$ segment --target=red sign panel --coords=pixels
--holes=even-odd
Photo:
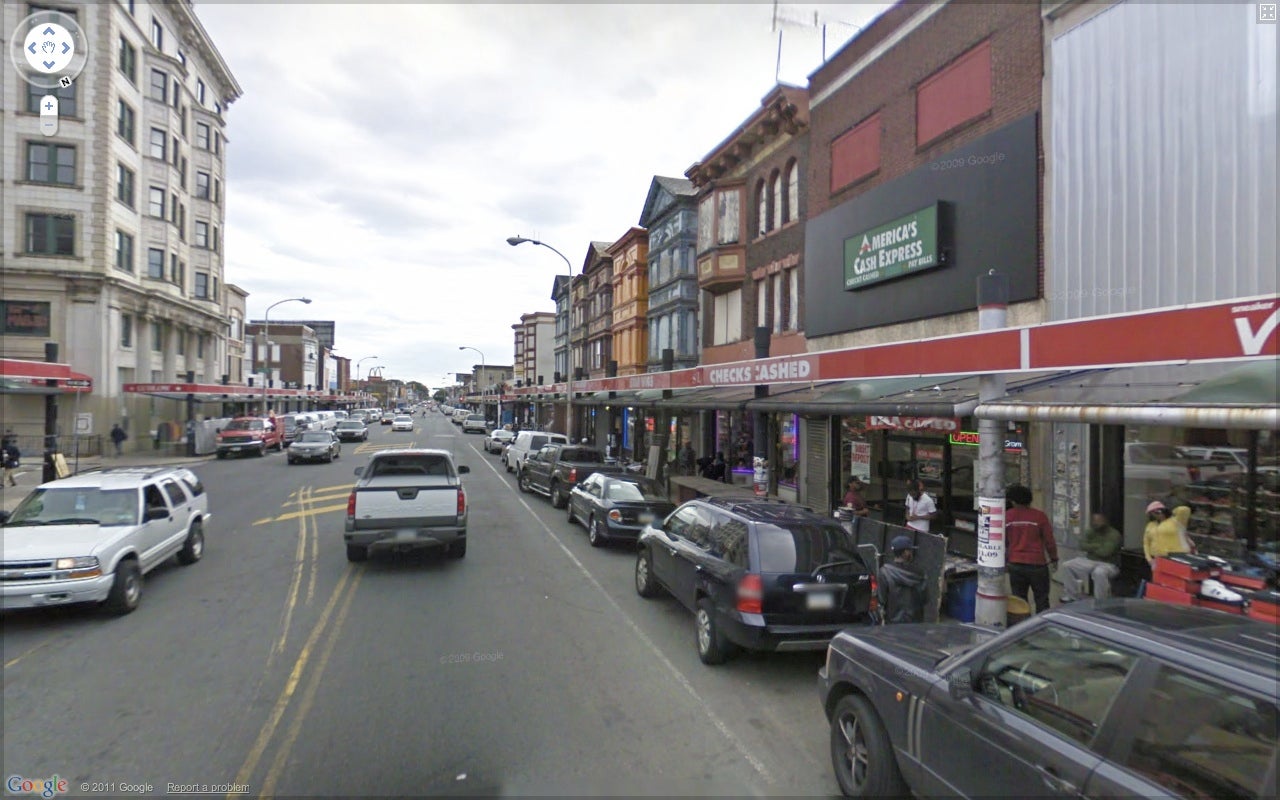
[[[902,430],[944,432],[960,431],[960,421],[953,418],[927,417],[893,416],[880,416],[874,415],[868,417],[867,430]]]

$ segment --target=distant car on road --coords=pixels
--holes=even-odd
[[[238,417],[231,420],[223,427],[217,431],[216,446],[217,457],[221,459],[234,454],[252,454],[264,457],[268,449],[282,450],[284,446],[282,433],[274,418],[246,417]]]
[[[483,444],[486,452],[500,454],[505,446],[515,439],[515,432],[501,428],[492,431]]]
[[[599,547],[614,539],[636,540],[645,526],[670,514],[676,508],[658,482],[638,476],[607,475],[596,472],[570,490],[568,502],[568,518],[570,522],[580,522],[587,528],[590,545]]]
[[[384,413],[381,415],[380,424],[383,425],[392,425],[395,419],[395,415],[391,413]]]
[[[483,414],[469,414],[462,422],[462,429],[464,433],[478,432],[484,433],[488,426],[487,421]]]
[[[361,419],[348,419],[339,421],[335,429],[335,433],[341,441],[367,441],[368,437],[368,429],[366,423]]]
[[[468,504],[460,476],[469,472],[468,466],[454,464],[452,455],[446,450],[413,449],[384,451],[373,455],[367,466],[356,468],[357,482],[349,498],[344,537],[348,561],[366,561],[371,550],[402,551],[420,548],[445,547],[450,557],[462,559],[466,552]]]
[[[407,431],[412,432],[414,429],[414,423],[412,417],[408,415],[399,415],[394,417],[392,424],[392,431]]]
[[[341,447],[339,440],[333,431],[319,430],[303,432],[289,447],[287,451],[287,460],[290,465],[303,461],[318,461],[331,462],[340,457]]]

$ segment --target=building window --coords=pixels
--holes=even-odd
[[[184,156],[180,158],[178,166],[180,182],[184,191],[186,190],[187,183],[188,163],[188,159]]]
[[[205,150],[209,150],[210,146],[210,128],[206,123],[197,122],[195,126],[196,138],[196,147]]]
[[[992,106],[992,69],[990,40],[973,47],[949,65],[921,83],[916,90],[916,143],[918,147],[928,144],[960,126],[989,112]]]
[[[220,133],[215,131],[213,138],[213,151],[216,155],[220,153],[220,146],[221,140]]]
[[[221,117],[222,111],[222,107],[220,102],[215,102],[214,105],[215,114]]]
[[[163,352],[163,328],[160,322],[154,321],[150,324],[151,334],[151,349],[155,352]]]
[[[799,219],[799,176],[798,161],[793,159],[787,166],[786,176],[786,208],[784,216],[784,222],[792,222]]]
[[[185,213],[185,205],[180,203],[179,203],[178,208],[177,226],[180,240],[186,242],[185,229],[186,218]]]
[[[137,57],[136,48],[122,35],[119,42],[118,57],[118,69],[130,82],[136,86],[137,82],[136,74],[137,64]]]
[[[130,208],[134,208],[135,175],[132,170],[128,169],[125,165],[117,163],[117,177],[116,198]]]
[[[152,69],[151,75],[149,95],[151,99],[163,103],[167,103],[168,93],[168,83],[169,79],[166,73],[160,70]]]
[[[179,141],[176,135],[171,135],[172,155],[172,165],[176,168],[178,167],[180,162]]]
[[[149,156],[162,160],[166,160],[168,136],[164,130],[156,128],[151,128],[150,133],[150,143]]]
[[[183,66],[187,66],[187,58],[184,51],[178,49],[177,53],[177,57],[179,61]]]
[[[213,188],[212,200],[215,204],[220,203],[220,180],[215,178]]]
[[[76,150],[73,146],[49,144],[36,142],[27,142],[27,180],[33,182],[66,185],[74,185],[76,178]]]
[[[198,220],[194,224],[194,242],[195,246],[203,248],[208,248],[209,244],[209,223]]]
[[[698,210],[698,220],[697,251],[701,252],[709,249],[713,246],[715,214],[715,194],[708,194],[700,204]]]
[[[880,118],[878,112],[835,139],[830,146],[831,172],[831,191],[835,192],[878,171],[880,164]]]
[[[165,189],[153,186],[149,188],[148,214],[152,217],[161,219],[165,219]]]
[[[151,42],[157,50],[163,51],[164,37],[164,31],[159,21],[153,18],[151,28]]]
[[[147,278],[163,280],[165,272],[165,254],[162,249],[154,248],[148,248],[148,267]]]
[[[742,289],[736,289],[730,292],[714,297],[711,323],[712,327],[712,344],[717,345],[735,342],[741,339],[742,324],[741,311]]]
[[[196,189],[195,193],[197,198],[202,199],[210,199],[210,177],[208,173],[201,172],[197,172],[196,179]]]
[[[135,110],[122,99],[118,99],[117,112],[117,134],[131,145],[135,145],[136,117]]]
[[[181,84],[175,77],[173,84],[171,102],[175,109],[180,106],[181,94]]]
[[[796,331],[800,330],[799,315],[800,298],[799,291],[799,276],[800,270],[797,268],[789,270],[789,321],[788,330]]]
[[[210,238],[210,249],[217,253],[219,246],[219,231],[217,226],[212,226]]]
[[[175,257],[172,265],[172,270],[171,279],[174,284],[180,287],[185,287],[185,263]]]
[[[134,269],[134,237],[120,230],[116,230],[115,234],[116,268],[122,271],[132,273]]]
[[[718,228],[717,243],[722,244],[730,244],[738,242],[740,237],[740,193],[737,189],[717,192],[717,220]]]
[[[188,135],[188,107],[184,105],[180,110],[180,131],[181,137],[185,140]]]
[[[26,246],[25,253],[32,254],[71,256],[75,254],[74,242],[75,238],[75,221],[74,216],[43,213],[27,213],[25,217]]]
[[[783,329],[783,325],[785,320],[784,311],[785,304],[783,294],[783,277],[781,273],[776,273],[771,277],[772,289],[772,333],[780,333]]]
[[[757,327],[769,327],[769,322],[768,313],[769,309],[768,300],[768,279],[756,280],[757,298]]]
[[[779,172],[775,170],[770,177],[772,205],[771,223],[770,230],[775,229],[780,227],[784,221],[783,216],[784,200],[782,194],[782,185],[781,176]]]
[[[765,182],[762,178],[757,185],[755,196],[757,209],[757,236],[764,236],[768,229],[768,198],[766,192],[766,187]]]
[[[205,357],[205,335],[201,333],[196,335],[197,353],[196,352],[197,358],[203,360]]]
[[[36,114],[40,113],[40,102],[45,95],[54,95],[58,101],[58,115],[64,117],[77,117],[77,102],[76,85],[46,89],[39,88],[31,84],[27,84],[27,111]]]
[[[176,331],[175,339],[176,349],[176,355],[185,356],[186,340],[186,334],[185,330],[180,329]]]
[[[209,274],[204,272],[194,272],[194,296],[198,299],[210,299],[209,294]]]
[[[132,316],[124,313],[121,317],[121,327],[120,346],[124,348],[132,348],[133,344],[133,325],[134,321]]]
[[[205,103],[206,88],[204,83],[201,79],[197,79],[196,86],[196,98],[198,103],[203,107]]]

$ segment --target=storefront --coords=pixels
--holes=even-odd
[[[101,436],[81,437],[78,432],[85,427],[79,400],[92,392],[92,381],[88,376],[73,370],[69,364],[0,358],[0,408],[5,433],[16,436],[20,452],[32,454],[45,450],[45,424],[46,402],[52,396],[71,395],[71,402],[59,402],[58,431],[58,451],[94,455],[101,452]],[[87,428],[93,429],[90,421]]]

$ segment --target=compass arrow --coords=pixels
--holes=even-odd
[[[62,43],[62,52],[64,55],[71,49],[70,45],[66,42]]]
[[[47,27],[43,33],[43,35],[50,35],[48,36],[56,35],[56,33],[52,27]]]
[[[51,69],[55,66],[56,62],[52,61],[41,62],[46,69]]]

